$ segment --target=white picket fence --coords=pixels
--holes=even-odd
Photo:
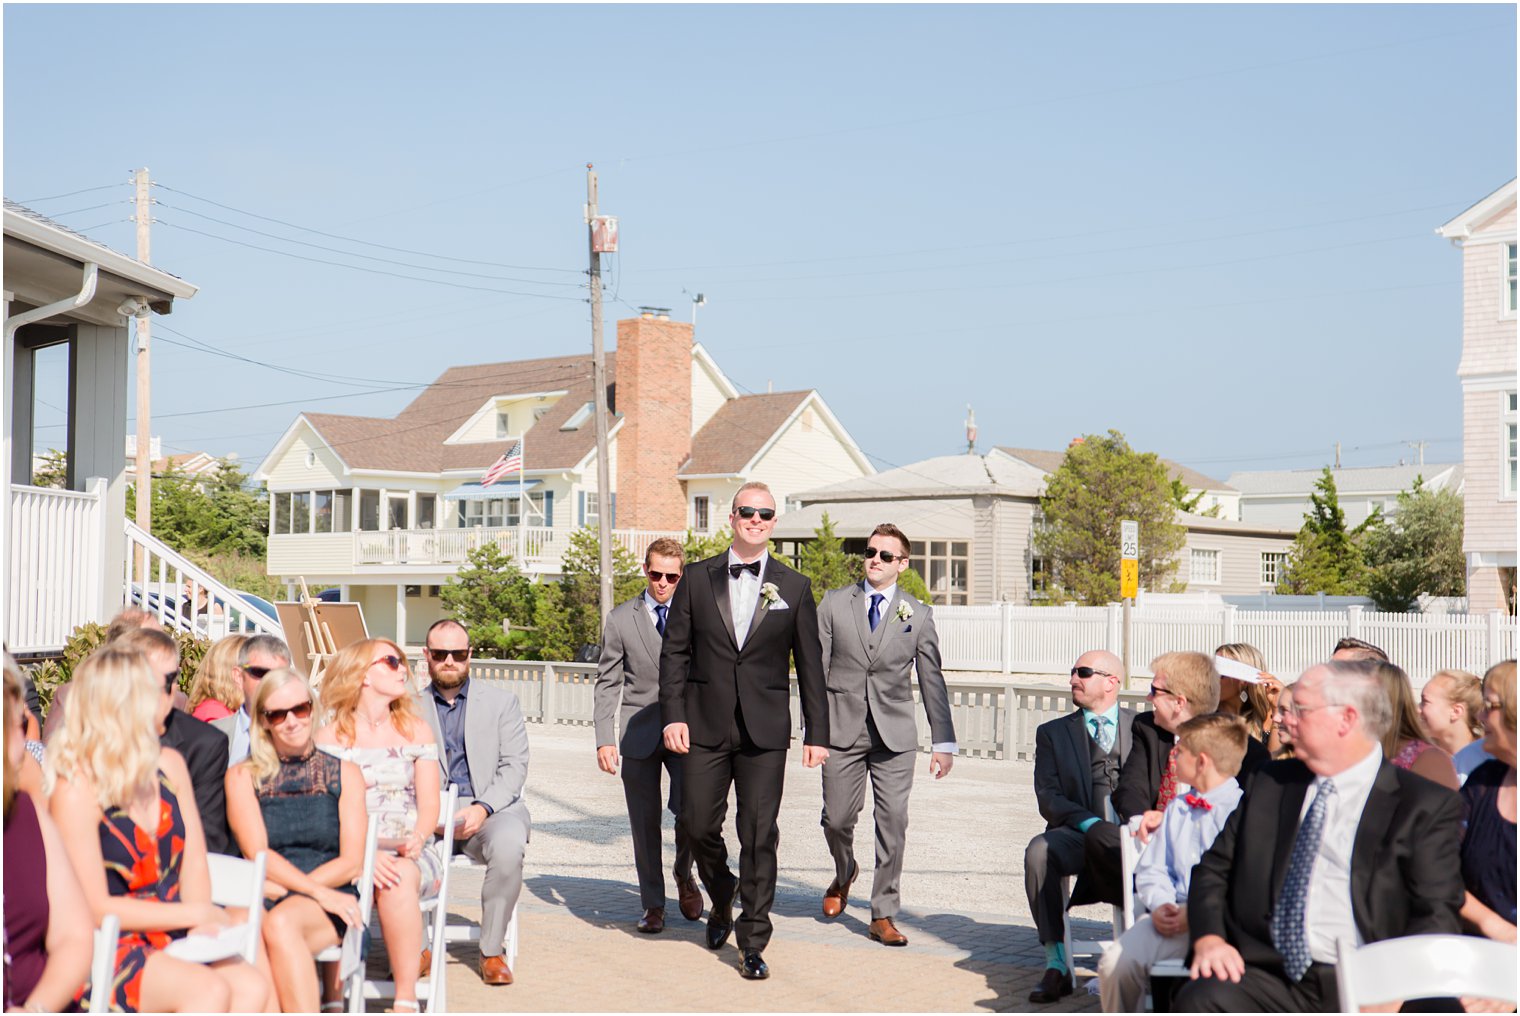
[[[1456,667],[1480,674],[1495,662],[1516,656],[1516,619],[1494,611],[1484,614],[1393,614],[1370,611],[1358,606],[1322,611],[1261,611],[1226,606],[1138,606],[1131,609],[1131,674],[1149,676],[1149,662],[1166,651],[1180,650],[1211,651],[1222,643],[1247,642],[1262,650],[1270,671],[1287,680],[1328,657],[1337,639],[1350,635],[1379,646],[1420,685],[1439,669]],[[1121,607],[1026,607],[1004,604],[985,606],[941,606],[934,609],[945,670],[994,673],[1064,674],[1082,652],[1103,648],[1122,656],[1124,627]]]

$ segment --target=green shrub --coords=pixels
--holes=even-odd
[[[45,717],[51,706],[52,700],[57,688],[70,681],[74,670],[84,658],[103,644],[108,629],[106,625],[88,622],[74,629],[65,645],[61,659],[46,661],[31,669],[31,677]],[[187,691],[197,667],[211,646],[211,642],[187,632],[173,632],[179,648],[180,662],[179,688]]]

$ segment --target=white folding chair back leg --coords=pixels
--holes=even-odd
[[[1474,936],[1452,935],[1418,935],[1370,943],[1359,948],[1341,942],[1337,965],[1341,1011],[1356,1013],[1360,1008],[1416,998],[1462,996],[1497,999],[1514,1005],[1517,999],[1517,946]]]
[[[241,907],[247,910],[248,935],[242,951],[242,959],[251,964],[256,964],[264,912],[264,889],[267,861],[267,853],[261,850],[252,861],[220,854],[208,854],[208,865],[210,869],[212,902],[222,907]]]
[[[112,1001],[116,966],[116,956],[119,934],[119,918],[113,914],[105,917],[93,934],[93,951],[90,972],[91,985],[89,1007],[90,1013],[104,1013],[110,1011]]]

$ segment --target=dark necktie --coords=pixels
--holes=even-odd
[[[1282,958],[1285,973],[1295,983],[1301,980],[1312,963],[1305,924],[1305,909],[1314,865],[1318,855],[1329,801],[1337,793],[1333,781],[1325,780],[1321,785],[1297,834],[1284,881],[1270,924],[1272,942]]]
[[[1108,716],[1096,715],[1091,718],[1094,740],[1105,754],[1112,750],[1113,744],[1113,731],[1109,729],[1110,723]]]
[[[876,593],[872,593],[870,600],[871,600],[868,612],[868,622],[873,633],[879,625],[881,618],[881,607],[885,598],[884,594]]]
[[[662,636],[665,634],[668,609],[668,604],[657,604],[655,607],[657,632]]]
[[[732,579],[738,579],[743,571],[747,571],[758,577],[760,573],[760,561],[758,560],[745,564],[729,564],[729,571]]]

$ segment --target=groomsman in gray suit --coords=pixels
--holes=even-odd
[[[830,723],[830,754],[823,766],[823,827],[837,876],[823,897],[822,909],[826,918],[840,915],[859,871],[853,852],[853,833],[863,804],[866,778],[869,773],[874,800],[875,832],[875,869],[871,899],[870,938],[889,946],[906,946],[908,941],[893,923],[900,906],[899,886],[918,738],[910,676],[915,669],[930,727],[932,752],[929,770],[937,780],[950,772],[957,749],[931,607],[898,588],[898,579],[908,566],[909,540],[894,524],[877,525],[865,549],[865,581],[826,593],[818,612]]]
[[[634,859],[644,912],[636,927],[639,932],[656,935],[665,928],[666,887],[663,873],[660,796],[662,767],[670,776],[668,808],[679,820],[683,781],[683,758],[664,748],[659,700],[659,657],[670,604],[684,568],[684,548],[674,540],[663,537],[649,544],[644,560],[647,590],[610,611],[605,623],[594,700],[594,718],[598,765],[604,772],[616,775],[621,749],[623,785],[633,840]],[[675,831],[675,878],[681,915],[691,922],[700,919],[703,909],[701,891],[692,875],[693,858],[686,831],[677,820]],[[615,715],[622,737],[613,736]]]
[[[469,677],[470,646],[467,630],[458,622],[448,618],[432,624],[425,637],[425,655],[432,685],[418,694],[418,703],[441,747],[444,782],[458,788],[454,850],[485,866],[481,897],[480,975],[485,985],[513,984],[513,975],[504,956],[506,934],[522,889],[524,857],[532,822],[523,797],[529,758],[529,744],[523,715],[516,695],[510,690],[484,683],[476,685]]]

